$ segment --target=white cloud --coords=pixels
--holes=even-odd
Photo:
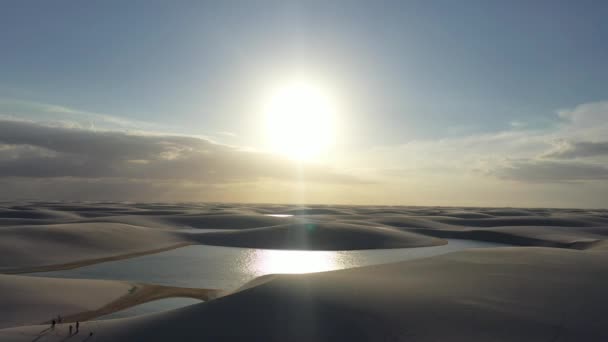
[[[238,135],[235,133],[226,131],[222,131],[217,133],[219,135],[230,137],[235,137]]]
[[[512,130],[437,140],[414,141],[398,146],[379,147],[361,157],[359,162],[372,159],[378,167],[378,175],[387,174],[394,178],[399,175],[411,177],[428,178],[437,175],[446,176],[457,174],[480,174],[518,181],[527,182],[598,181],[605,182],[604,169],[598,168],[608,155],[608,101],[580,105],[570,110],[563,110],[557,113],[562,120],[558,125],[542,130],[534,130],[518,127]],[[577,158],[565,164],[557,159]],[[546,177],[542,177],[542,172],[546,172]]]
[[[559,161],[527,159],[525,160],[516,160],[494,170],[492,173],[497,176],[506,179],[519,181],[536,183],[557,182],[572,182],[606,180],[608,179],[608,168],[603,165],[565,161]]]
[[[591,142],[589,141],[585,142],[561,141],[555,145],[554,149],[553,149],[542,156],[546,158],[563,159],[584,158],[589,157],[608,156],[608,141],[596,142]]]
[[[69,119],[59,123],[19,120],[0,120],[0,184],[6,197],[38,193],[72,199],[99,198],[136,200],[151,197],[160,200],[218,200],[289,201],[297,194],[308,193],[307,200],[312,202],[433,204],[516,205],[602,206],[608,199],[608,102],[596,102],[557,112],[561,122],[545,129],[528,129],[520,125],[505,131],[436,140],[419,140],[396,146],[386,146],[347,152],[333,166],[309,165],[302,170],[293,162],[249,149],[216,143],[203,137],[144,132],[140,130],[124,130],[123,122],[114,122],[120,129],[112,130],[105,120],[105,129],[92,128]]]
[[[156,134],[130,133],[114,131],[96,131],[71,127],[55,127],[36,123],[4,120],[0,122],[0,177],[27,177],[40,178],[59,177],[179,180],[211,184],[255,181],[261,179],[273,179],[282,180],[295,179],[299,175],[310,182],[341,183],[359,183],[359,180],[349,175],[340,174],[320,165],[299,166],[293,162],[272,155],[247,151],[195,137]]]
[[[31,121],[45,124],[51,126],[59,126],[92,129],[133,130],[159,130],[161,126],[146,122],[128,119],[116,116],[75,109],[63,106],[51,104],[11,99],[0,99],[0,119],[16,121]]]

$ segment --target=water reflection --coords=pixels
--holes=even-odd
[[[296,251],[274,250],[252,250],[248,259],[249,263],[247,266],[253,274],[258,275],[280,273],[306,273],[327,271],[346,267],[339,262],[337,252],[323,251]]]
[[[33,273],[32,276],[95,279],[111,279],[143,282],[163,285],[200,288],[235,289],[254,278],[265,274],[284,273],[301,273],[318,272],[393,262],[432,256],[469,248],[505,246],[503,245],[484,242],[449,239],[449,245],[415,248],[379,250],[339,251],[315,251],[273,250],[238,248],[198,245],[185,247],[160,253],[91,265],[74,269],[48,272]]]

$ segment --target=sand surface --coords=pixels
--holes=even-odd
[[[12,226],[0,228],[0,272],[10,272],[21,269],[29,270],[39,266],[63,264],[85,260],[103,258],[117,255],[148,251],[173,246],[182,245],[185,241],[175,237],[172,233],[160,230],[117,223],[62,223],[55,224]]]
[[[105,280],[65,279],[10,275],[0,275],[0,301],[2,308],[0,312],[0,328],[45,323],[62,316],[62,322],[84,321],[139,304],[150,301],[170,297],[187,297],[207,300],[217,297],[220,291],[207,289],[194,289]]]
[[[608,341],[608,291],[608,210],[551,209],[317,206],[301,207],[278,205],[80,203],[45,203],[25,202],[0,204],[0,273],[71,267],[191,244],[206,244],[263,248],[346,249],[400,248],[439,245],[448,237],[505,243],[520,246],[471,250],[411,261],[316,274],[267,276],[253,281],[234,293],[216,299],[218,292],[199,289],[177,289],[138,284],[138,295],[128,296],[133,284],[121,282],[38,278],[0,275],[0,302],[5,309],[0,315],[0,341],[68,341],[72,340],[127,341],[210,340],[219,341]],[[91,338],[84,334],[68,337],[65,325],[49,332],[48,325],[35,325],[62,311],[66,317],[83,320],[153,299],[181,295],[213,300],[175,310],[131,318],[86,323],[86,330],[95,330]]]
[[[400,231],[376,222],[359,220],[352,223],[344,222],[349,216],[347,210],[314,209],[273,207],[259,207],[215,205],[183,205],[100,203],[10,203],[0,207],[0,273],[21,273],[78,267],[89,264],[150,253],[191,244],[205,244],[259,248],[337,250],[417,247],[445,244],[445,240],[411,231]],[[206,236],[201,234],[205,229],[228,230],[224,233],[211,232]],[[267,212],[280,213],[271,216]]]
[[[51,320],[58,315],[65,317],[85,311],[97,309],[125,295],[129,292],[131,285],[124,282],[97,280],[64,279],[44,278],[10,275],[0,275],[0,323],[1,328],[18,325],[36,324]]]
[[[250,229],[226,232],[214,232],[203,234],[192,235],[191,238],[201,243],[211,245],[254,248],[280,249],[319,250],[353,250],[364,249],[420,247],[447,244],[445,240],[411,232],[401,231],[387,227],[380,227],[369,224],[354,224],[335,222],[320,223],[308,222],[262,228]]]
[[[181,340],[247,341],[605,341],[608,337],[605,325],[608,312],[605,289],[608,285],[607,254],[549,248],[529,248],[513,247],[459,252],[421,260],[323,273],[266,277],[241,291],[209,302],[161,313],[96,323],[94,341],[158,341]],[[29,341],[45,327],[33,326],[0,330],[0,341]]]

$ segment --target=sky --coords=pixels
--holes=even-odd
[[[0,4],[0,187],[0,199],[269,202],[347,204],[548,207],[605,207],[608,202],[608,43],[608,3],[602,1],[359,1],[11,1]],[[332,143],[312,160],[298,160],[276,153],[267,145],[264,107],[269,93],[294,79],[304,79],[323,89],[335,107]]]

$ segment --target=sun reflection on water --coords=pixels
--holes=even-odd
[[[307,273],[329,271],[348,267],[349,262],[348,258],[344,258],[339,252],[327,251],[306,251],[284,250],[265,250],[260,249],[253,250],[249,258],[249,269],[254,275],[274,274],[281,273],[288,274]]]

